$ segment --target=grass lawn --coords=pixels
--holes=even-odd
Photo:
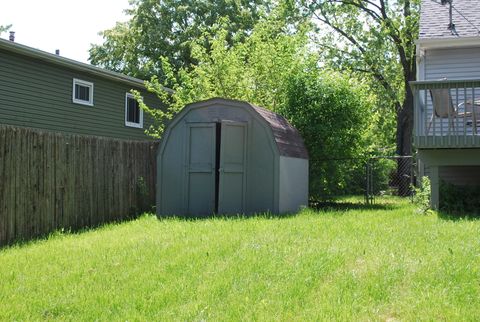
[[[58,234],[47,239],[0,250],[0,320],[158,320],[296,320],[300,321],[327,320],[375,320],[386,321],[409,320],[480,320],[480,220],[443,220],[434,215],[425,216],[413,214],[413,208],[408,202],[391,199],[387,203],[368,209],[361,207],[346,207],[321,211],[305,210],[294,216],[279,218],[260,217],[237,219],[182,220],[178,219],[157,220],[154,216],[146,216],[134,221],[108,226],[77,234]]]

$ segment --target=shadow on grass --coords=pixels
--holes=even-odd
[[[187,215],[183,216],[175,215],[161,215],[158,219],[163,220],[174,219],[186,221],[196,221],[216,219],[241,220],[245,220],[257,218],[268,219],[273,219],[290,218],[296,216],[299,212],[291,213],[276,214],[269,212],[264,212],[262,213],[240,214],[221,214],[199,215]]]
[[[475,221],[479,221],[480,219],[480,213],[476,212],[471,213],[462,211],[453,211],[441,210],[439,211],[438,212],[438,217],[443,220],[452,221],[459,221],[464,220]]]
[[[315,210],[330,211],[328,210],[335,211],[339,211],[360,210],[393,210],[399,207],[394,203],[381,203],[367,204],[363,202],[334,201],[322,201],[316,202],[311,204],[310,207]]]
[[[40,233],[29,237],[18,237],[8,241],[0,245],[0,252],[8,249],[17,248],[21,248],[29,246],[35,244],[39,242],[47,241],[53,238],[58,238],[64,236],[74,235],[78,235],[105,228],[111,226],[119,225],[135,220],[140,219],[138,218],[151,214],[148,212],[144,212],[142,213],[138,213],[134,215],[126,216],[120,219],[119,218],[108,221],[76,227],[59,227],[49,232]]]
[[[372,210],[394,210],[403,206],[399,203],[394,201],[382,200],[372,204],[366,204],[363,200],[363,198],[353,198],[347,199],[339,198],[337,201],[336,199],[325,201],[310,201],[309,209],[318,212],[326,213],[330,212],[339,214],[349,211],[361,210],[365,211]],[[245,214],[222,214],[200,215],[189,215],[185,216],[171,215],[163,215],[158,218],[162,220],[173,219],[191,221],[217,219],[240,220],[245,220],[258,218],[267,219],[275,219],[290,218],[298,215],[300,211],[280,214],[276,214],[269,212]]]

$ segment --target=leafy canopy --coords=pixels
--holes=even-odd
[[[372,135],[369,125],[372,120],[373,101],[374,96],[370,95],[367,87],[363,85],[353,78],[334,72],[317,68],[312,68],[293,75],[289,80],[287,88],[287,101],[278,111],[288,119],[302,134],[310,156],[310,194],[314,197],[322,197],[355,192],[355,188],[360,188],[361,183],[354,187],[354,179],[359,173],[363,173],[362,161],[366,156],[368,149],[368,140]]]
[[[227,18],[229,22],[225,27],[225,40],[230,45],[238,41],[242,41],[251,31],[256,22],[270,11],[270,2],[265,0],[221,0],[215,1],[201,0],[132,0],[130,9],[125,10],[132,17],[128,22],[118,23],[111,29],[103,31],[104,43],[100,45],[93,45],[90,50],[90,62],[95,65],[143,79],[147,79],[153,76],[164,77],[166,72],[159,58],[165,56],[175,69],[182,68],[188,68],[197,61],[190,45],[192,40],[202,41],[205,48],[211,47],[209,36],[212,28],[220,18]]]
[[[214,97],[223,97],[248,101],[275,111],[285,116],[302,134],[310,154],[311,184],[311,191],[319,195],[338,193],[342,189],[346,189],[348,181],[362,169],[348,169],[340,161],[327,168],[322,160],[329,158],[350,158],[364,155],[369,149],[370,138],[372,134],[369,121],[373,121],[377,117],[372,106],[373,97],[368,93],[368,89],[356,80],[330,70],[322,70],[317,64],[317,57],[308,45],[309,25],[302,25],[294,31],[281,15],[259,21],[251,33],[243,42],[229,46],[227,39],[228,31],[222,26],[229,21],[224,21],[214,27],[218,30],[212,35],[207,35],[211,46],[208,51],[200,40],[192,43],[192,53],[198,63],[190,68],[181,68],[177,73],[165,57],[162,64],[167,77],[163,84],[156,77],[147,83],[148,88],[156,93],[170,107],[165,111],[151,109],[141,102],[141,107],[156,118],[156,124],[149,129],[150,134],[156,137],[161,136],[169,119],[189,103]],[[174,93],[170,94],[163,90],[163,85],[173,84]]]
[[[317,29],[315,35],[315,41],[321,55],[321,60],[334,69],[351,73],[356,77],[363,79],[377,95],[376,105],[385,111],[379,128],[382,135],[389,131],[390,140],[393,144],[396,133],[397,154],[409,154],[411,149],[410,139],[413,122],[413,97],[407,82],[415,79],[416,70],[415,51],[415,40],[418,34],[419,6],[419,0],[299,0],[299,4],[316,22]],[[395,133],[395,121],[398,126]]]
[[[310,58],[307,46],[308,40],[307,36],[308,26],[302,26],[298,29],[292,31],[279,16],[273,16],[268,19],[260,21],[249,36],[243,41],[230,46],[228,42],[228,20],[224,19],[214,26],[217,31],[213,34],[205,34],[191,43],[192,55],[196,60],[198,64],[176,70],[166,56],[161,60],[165,78],[163,82],[156,77],[146,83],[149,90],[155,92],[165,103],[169,107],[167,111],[153,110],[141,103],[141,107],[156,118],[156,123],[149,129],[149,133],[156,137],[161,136],[166,122],[176,113],[187,104],[196,101],[216,97],[221,97],[244,100],[275,110],[286,101],[286,81],[291,74],[301,69],[304,62]],[[173,94],[166,93],[163,89],[167,85],[174,90]],[[206,36],[211,48],[205,48],[203,40]]]

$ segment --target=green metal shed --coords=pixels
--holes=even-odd
[[[157,215],[162,216],[166,215],[199,216],[216,213],[227,214],[266,212],[278,213],[293,212],[308,204],[308,153],[300,134],[282,116],[260,107],[245,102],[218,98],[208,100],[187,105],[170,123],[165,132],[157,153]]]

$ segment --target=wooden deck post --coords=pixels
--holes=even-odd
[[[439,208],[439,167],[437,166],[432,166],[430,169],[430,174],[431,194],[431,205],[432,209],[438,210]]]

